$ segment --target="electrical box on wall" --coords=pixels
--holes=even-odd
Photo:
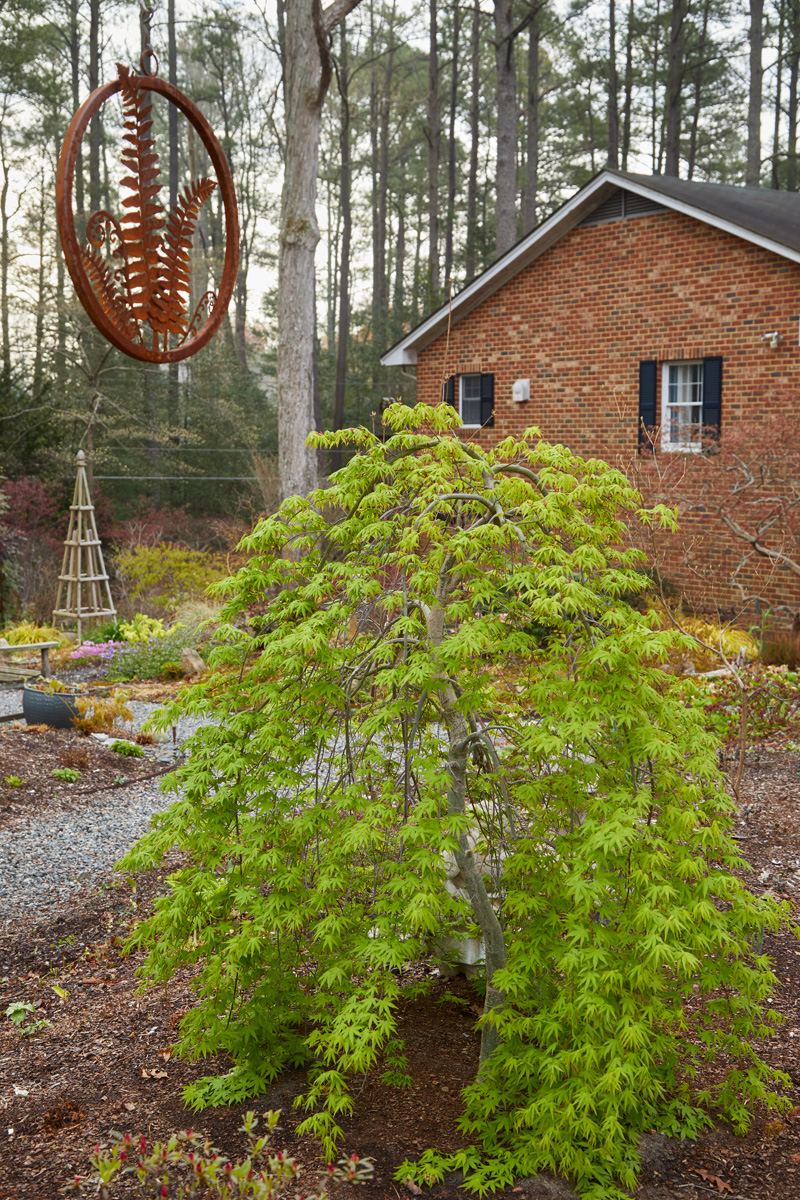
[[[512,401],[520,403],[530,399],[530,379],[519,379],[513,384],[512,393]]]

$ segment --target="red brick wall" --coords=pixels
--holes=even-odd
[[[638,364],[643,358],[664,361],[723,356],[722,425],[782,412],[789,420],[800,420],[800,265],[681,214],[666,212],[573,230],[452,328],[446,363],[444,335],[419,353],[417,400],[431,403],[439,400],[443,375],[491,371],[495,378],[495,428],[464,433],[486,447],[536,424],[547,439],[562,442],[584,457],[600,457],[630,473],[635,464],[638,439]],[[695,530],[670,549],[670,568],[696,599],[732,609],[740,598],[719,577],[729,571],[733,550],[720,531],[691,522]],[[785,570],[764,583],[766,602],[800,607],[800,590]],[[531,400],[515,405],[510,394],[517,378],[530,378]],[[783,337],[777,350],[769,349],[760,336],[777,329]],[[684,561],[696,551],[703,561]],[[713,553],[713,581],[707,570]]]

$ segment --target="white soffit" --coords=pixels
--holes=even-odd
[[[419,351],[447,332],[448,320],[454,325],[548,249],[592,211],[616,188],[621,188],[719,229],[792,261],[800,263],[800,252],[745,228],[734,222],[717,217],[703,209],[672,197],[627,175],[618,175],[606,169],[579,191],[539,226],[456,295],[451,304],[442,306],[381,357],[381,364],[387,366],[416,365]]]

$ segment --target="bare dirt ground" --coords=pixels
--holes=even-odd
[[[118,880],[78,894],[70,904],[40,919],[35,912],[0,941],[0,1014],[14,1001],[37,1005],[37,1017],[50,1022],[27,1038],[0,1017],[0,1200],[53,1200],[69,1177],[87,1172],[90,1149],[116,1129],[156,1139],[188,1126],[199,1129],[232,1158],[244,1152],[244,1136],[237,1132],[245,1109],[283,1108],[282,1130],[276,1142],[303,1163],[302,1181],[309,1187],[322,1164],[316,1144],[297,1137],[293,1130],[302,1117],[290,1104],[304,1083],[300,1071],[286,1076],[255,1103],[193,1115],[182,1105],[181,1090],[190,1079],[214,1069],[215,1063],[188,1065],[171,1055],[177,1021],[192,1002],[188,978],[174,978],[168,990],[137,995],[137,956],[123,957],[120,947],[132,923],[147,910],[163,885],[163,874],[150,873],[131,884]],[[400,1021],[414,1087],[391,1090],[370,1074],[356,1090],[356,1111],[346,1122],[346,1150],[375,1158],[375,1178],[356,1195],[408,1200],[413,1191],[391,1177],[399,1164],[431,1144],[448,1151],[463,1143],[455,1124],[460,1111],[459,1091],[474,1075],[478,1052],[473,991],[465,980],[435,981],[432,994],[404,1005]],[[788,933],[766,942],[779,982],[773,1000],[785,1019],[765,1054],[792,1077],[794,1113],[779,1120],[757,1112],[749,1135],[739,1139],[722,1125],[693,1143],[650,1138],[637,1200],[702,1200],[710,1194],[737,1200],[800,1200],[800,942]],[[800,916],[800,754],[770,751],[763,746],[748,756],[741,792],[741,814],[736,833],[753,868],[750,885],[788,898]],[[33,733],[0,737],[3,775],[34,778],[29,757]],[[521,1181],[501,1196],[551,1200],[573,1194],[558,1180]],[[76,750],[74,733],[44,734],[42,780],[54,761]],[[114,756],[109,772],[152,771],[153,765]],[[436,1198],[465,1196],[455,1176],[426,1193]],[[103,754],[92,748],[91,769],[107,784]],[[20,789],[6,789],[13,804],[23,803]],[[463,1006],[445,998],[448,990],[469,1001]]]
[[[0,828],[19,815],[36,816],[80,803],[80,797],[126,786],[132,782],[151,778],[164,773],[164,769],[145,759],[121,755],[77,732],[56,730],[42,726],[4,727],[0,724]],[[79,772],[80,778],[73,782],[56,779],[52,771],[70,767]],[[126,739],[131,735],[120,730],[120,737]]]

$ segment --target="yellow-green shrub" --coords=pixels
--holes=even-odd
[[[737,660],[742,651],[746,660],[756,660],[760,648],[749,632],[699,617],[694,617],[678,611],[671,616],[660,604],[654,608],[659,616],[659,622],[663,630],[675,629],[675,624],[697,641],[690,646],[683,645],[671,655],[671,665],[678,670],[685,669],[690,660],[696,672],[709,671],[723,666],[725,660]]]
[[[47,641],[58,641],[64,643],[68,642],[63,633],[52,626],[42,626],[28,621],[24,621],[3,630],[3,635],[10,645],[24,645]]]
[[[142,613],[136,613],[130,621],[119,621],[119,631],[123,640],[128,643],[136,643],[148,641],[153,638],[166,636],[167,630],[162,619],[150,617]]]
[[[152,546],[138,546],[121,551],[115,560],[118,576],[126,591],[130,602],[137,609],[150,609],[160,612],[172,612],[185,600],[203,598],[208,585],[228,575],[227,564],[222,556],[176,546],[169,543],[162,543]]]

